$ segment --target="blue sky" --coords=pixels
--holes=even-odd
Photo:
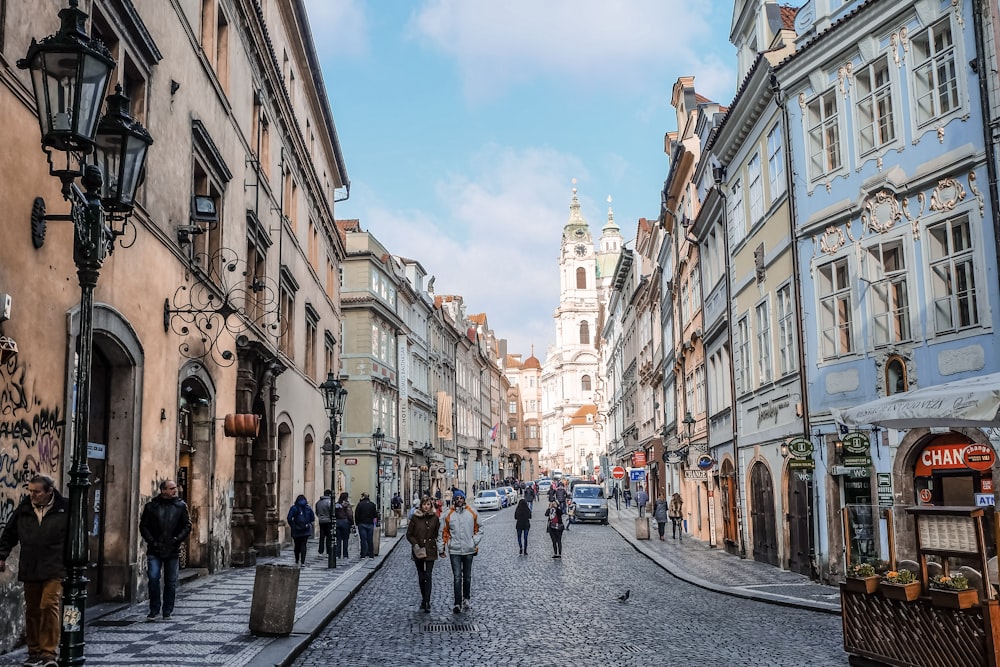
[[[656,218],[668,161],[663,151],[664,134],[677,128],[669,95],[678,76],[693,75],[697,92],[726,105],[735,91],[735,51],[728,41],[733,4],[716,0],[505,0],[499,3],[474,0],[305,0],[351,183],[350,199],[336,206],[337,218],[356,218],[395,254],[417,259],[435,279],[436,294],[462,294],[469,313],[485,312],[498,337],[509,339],[509,351],[529,354],[532,344],[540,360],[554,340],[553,312],[558,304],[558,253],[575,177],[584,216],[597,236],[607,217],[609,194],[615,218],[625,238],[633,238],[639,217]]]

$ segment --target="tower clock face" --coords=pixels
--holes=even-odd
[[[575,247],[575,251],[577,255],[583,257],[586,253],[586,248],[584,245],[580,244]]]

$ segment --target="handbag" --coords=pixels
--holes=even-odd
[[[415,559],[426,559],[427,556],[426,549],[423,545],[414,544],[412,547],[413,555]]]

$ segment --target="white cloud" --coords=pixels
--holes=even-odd
[[[429,0],[412,16],[410,33],[455,60],[463,79],[467,97],[475,101],[498,97],[507,88],[542,75],[587,88],[609,90],[634,90],[650,86],[652,77],[667,67],[675,71],[699,74],[704,53],[716,47],[717,40],[707,18],[712,3],[680,0],[631,0],[627,2],[608,2],[604,0],[509,0],[497,3],[471,2],[464,0]]]
[[[369,50],[369,34],[368,23],[362,0],[304,0],[309,18],[310,25],[317,51],[323,59],[340,56],[358,57],[366,55]]]
[[[438,220],[418,211],[391,208],[381,203],[368,208],[361,215],[361,226],[375,235],[392,253],[418,260],[429,274],[436,276],[435,293],[463,295],[469,313],[485,312],[497,336],[509,340],[509,351],[528,354],[533,343],[538,357],[544,359],[547,345],[554,340],[554,324],[551,316],[559,300],[558,257],[562,228],[568,219],[572,177],[587,178],[587,172],[577,157],[542,148],[516,149],[488,144],[471,158],[464,171],[445,174],[434,185],[443,218]],[[590,219],[595,234],[604,222]],[[376,197],[363,197],[367,201],[375,201],[388,193],[374,193]]]

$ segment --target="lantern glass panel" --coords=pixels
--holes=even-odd
[[[89,53],[85,53],[83,57],[83,66],[81,71],[78,109],[79,124],[77,130],[82,137],[93,139],[95,135],[101,107],[107,91],[111,68],[105,61]]]

